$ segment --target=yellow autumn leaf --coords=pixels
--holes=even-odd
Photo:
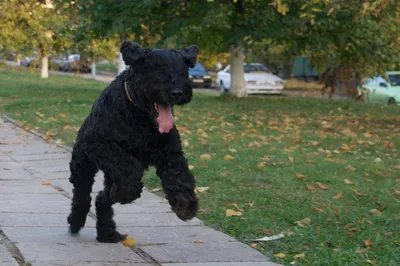
[[[65,118],[67,117],[67,114],[63,113],[60,113],[58,116]]]
[[[273,256],[280,258],[284,258],[286,255],[283,253],[278,253]]]
[[[194,165],[190,165],[188,166],[189,170],[192,170],[196,167]]]
[[[55,122],[53,121],[57,121],[57,119],[53,117],[48,117],[48,121]]]
[[[327,186],[319,182],[316,183],[318,187],[322,190],[326,190],[329,188]]]
[[[327,13],[327,16],[330,16],[333,12],[335,9],[333,6],[332,9],[331,7]]]
[[[373,242],[369,239],[365,241],[364,240],[364,244],[367,246],[372,246],[373,244]]]
[[[227,209],[226,211],[226,215],[227,217],[236,216],[242,216],[242,212],[238,211],[230,210],[232,209]]]
[[[370,213],[376,216],[378,216],[382,214],[379,210],[375,209],[373,209],[369,211]]]
[[[63,128],[63,130],[66,130],[64,131],[69,130],[71,129],[71,126],[67,125],[66,124]]]
[[[354,184],[348,179],[344,179],[344,183],[347,184]]]
[[[305,218],[301,220],[294,222],[301,227],[305,227],[311,224],[311,219],[307,217],[308,218]]]
[[[332,198],[337,199],[342,199],[343,197],[342,193],[339,193],[337,194]]]
[[[354,195],[359,196],[363,194],[361,193],[355,189],[352,189],[352,191],[356,194]]]
[[[290,156],[288,156],[288,160],[292,163],[294,163],[294,158]]]
[[[295,175],[297,179],[302,180],[306,179],[305,178],[305,176],[299,173],[295,173],[297,174]]]
[[[346,151],[350,151],[351,150],[349,146],[347,144],[343,144],[341,147],[342,150]]]
[[[207,161],[212,159],[211,155],[207,154],[203,154],[201,155],[200,156],[200,160]]]
[[[234,160],[234,157],[230,155],[225,155],[224,158],[224,160],[229,161]]]
[[[195,190],[196,193],[202,193],[208,190],[210,188],[208,187],[196,187]]]
[[[127,247],[131,247],[135,245],[136,245],[136,239],[127,237],[126,239],[122,241],[122,244]]]
[[[257,166],[257,168],[264,168],[266,164],[266,162],[260,162]]]
[[[184,146],[187,147],[189,146],[189,141],[188,140],[184,140],[183,143]]]
[[[298,254],[293,257],[296,259],[304,259],[305,258],[305,254],[303,253],[299,254]]]
[[[44,181],[43,182],[42,180],[41,185],[47,185],[45,186],[51,185],[51,182],[47,180]]]
[[[233,153],[237,153],[237,150],[232,148],[230,148],[229,151]]]
[[[316,188],[315,187],[311,185],[307,185],[306,189],[307,187],[307,191],[308,190],[312,192],[313,193],[317,192],[316,191]]]

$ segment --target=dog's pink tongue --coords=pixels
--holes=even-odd
[[[171,107],[167,105],[166,106],[158,105],[157,104],[159,115],[158,113],[157,121],[159,125],[159,132],[162,133],[168,133],[173,127],[173,117]]]

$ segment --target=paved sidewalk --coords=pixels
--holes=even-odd
[[[278,265],[269,261],[269,259],[250,247],[222,233],[203,226],[200,220],[194,219],[186,223],[179,220],[170,210],[169,206],[165,200],[147,191],[135,203],[128,205],[115,205],[115,217],[119,231],[137,239],[137,245],[131,249],[120,244],[106,244],[95,242],[95,218],[93,207],[86,224],[78,237],[69,236],[66,218],[70,209],[71,185],[68,180],[69,175],[68,166],[71,153],[61,148],[55,147],[0,119],[0,266],[23,265],[46,266],[66,265],[83,266],[126,266],[130,265],[145,266],[155,265],[172,266],[267,266]],[[94,186],[93,197],[102,187],[102,177],[99,173]],[[51,185],[44,185],[41,181],[49,181]]]

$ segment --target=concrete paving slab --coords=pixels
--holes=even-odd
[[[67,218],[67,214],[39,213],[0,213],[0,223],[1,227],[42,227],[46,228],[53,227],[68,227]],[[95,220],[87,218],[85,227],[95,227]]]
[[[0,194],[5,193],[58,193],[55,189],[50,186],[46,186],[42,185],[39,181],[35,180],[29,181],[31,180],[17,180],[19,181],[11,180],[0,180]],[[7,178],[12,178],[12,176],[7,176]]]
[[[161,263],[167,263],[176,262],[183,263],[206,262],[265,262],[269,261],[268,258],[257,251],[248,246],[238,242],[225,242],[217,241],[219,242],[196,243],[178,242],[162,245],[158,245],[142,247],[142,250]]]
[[[118,227],[158,227],[163,226],[167,227],[174,226],[198,226],[203,223],[197,219],[193,219],[189,221],[185,222],[176,217],[175,213],[158,213],[136,214],[130,214],[116,213],[114,217]]]
[[[62,261],[77,262],[121,262],[125,263],[146,262],[145,260],[130,250],[119,243],[115,244],[91,243],[81,243],[51,244],[32,245],[32,243],[16,243],[16,245],[24,256],[26,261],[32,261],[37,263],[42,262],[55,261],[64,262]]]
[[[147,245],[154,245],[170,243],[181,242],[191,243],[196,242],[216,242],[220,241],[227,242],[237,242],[237,240],[218,231],[209,228],[204,226],[187,226],[185,227],[138,227],[132,228],[128,227],[120,228],[119,229],[121,233],[128,233],[130,237],[135,238],[138,246]]]
[[[0,242],[0,265],[4,265],[6,262],[9,263],[14,263],[16,262],[14,258],[13,258],[11,254],[5,245],[1,243],[1,239]]]
[[[42,227],[2,227],[3,232],[14,242],[29,243],[40,245],[43,244],[55,244],[59,243],[63,244],[70,243],[97,243],[96,238],[96,229],[92,227],[82,229],[79,234],[80,235],[72,236],[68,233],[68,228],[66,222],[63,227],[54,227],[50,228]]]

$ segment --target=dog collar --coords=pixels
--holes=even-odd
[[[126,94],[129,100],[129,101],[133,103],[133,101],[130,95],[128,90],[127,83],[128,82],[124,81],[124,85]]]

